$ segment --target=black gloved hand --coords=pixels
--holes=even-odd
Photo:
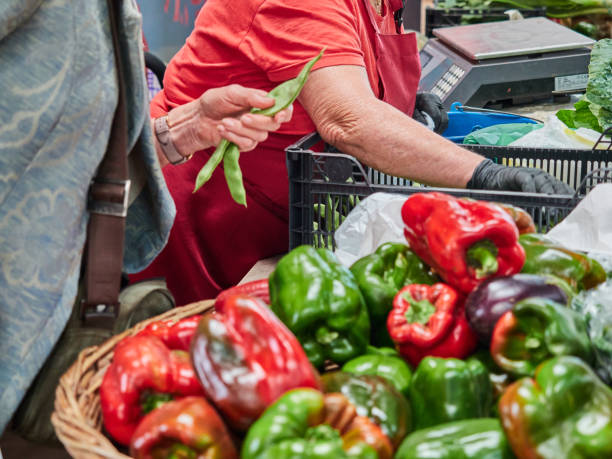
[[[445,131],[448,125],[448,117],[447,112],[443,107],[441,99],[435,94],[422,92],[416,95],[415,109],[413,115],[413,119],[433,129],[437,133],[441,134]],[[433,123],[432,127],[430,122],[429,124],[426,116],[427,114]]]
[[[491,159],[486,159],[477,166],[470,180],[466,187],[470,189],[480,189],[510,191],[517,191],[548,194],[573,194],[574,192],[569,186],[558,180],[546,172],[542,170],[534,168],[518,167],[508,167],[494,163]]]

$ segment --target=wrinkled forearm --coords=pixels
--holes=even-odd
[[[361,116],[356,118],[347,130],[342,122],[329,121],[321,125],[320,131],[327,141],[333,144],[342,151],[354,156],[368,166],[392,175],[409,178],[421,183],[449,187],[464,187],[470,179],[475,168],[484,158],[456,145],[431,131],[421,124],[408,117],[388,104],[378,101],[370,103],[368,107],[360,111]]]
[[[335,78],[331,80],[320,74],[321,78],[308,81],[311,85],[299,99],[313,120],[322,137],[342,151],[355,157],[368,166],[392,175],[409,178],[424,184],[448,187],[465,187],[477,165],[483,160],[481,156],[462,148],[434,133],[390,105],[375,98],[371,91],[362,92],[358,80],[356,85],[346,84],[346,78]]]

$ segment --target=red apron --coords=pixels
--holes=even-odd
[[[369,0],[363,0],[372,25],[376,31],[375,50],[377,58],[377,68],[383,91],[383,96],[382,100],[411,116],[414,110],[417,89],[420,78],[421,68],[416,36],[415,32],[395,34],[384,34],[380,32],[374,8]],[[402,8],[402,0],[389,0],[392,13]],[[385,8],[385,2],[382,7]]]
[[[178,305],[215,297],[222,290],[238,283],[257,261],[288,251],[288,184],[284,148],[298,139],[292,136],[290,140],[284,136],[271,136],[253,151],[240,154],[240,161],[247,199],[247,209],[235,203],[228,190],[222,166],[216,169],[209,182],[196,193],[192,193],[196,175],[212,154],[212,150],[200,152],[189,161],[181,165],[164,167],[163,173],[177,208],[177,214],[166,246],[149,267],[137,274],[129,276],[131,281],[136,281],[163,276]]]
[[[164,167],[163,173],[177,208],[177,215],[167,245],[150,266],[141,272],[130,276],[132,282],[156,277],[165,277],[169,288],[175,297],[177,306],[208,298],[214,298],[221,290],[237,284],[258,260],[284,253],[288,250],[288,184],[284,148],[298,140],[299,136],[272,135],[252,152],[242,153],[240,158],[248,204],[246,209],[233,201],[227,188],[222,167],[217,168],[209,182],[196,193],[192,194],[193,185],[198,172],[212,154],[212,150],[199,153],[184,165]],[[419,58],[414,34],[390,35],[380,34],[374,11],[368,0],[364,0],[377,37],[374,45],[377,56],[377,66],[385,101],[412,115],[420,72]],[[401,0],[391,0],[391,4],[401,5]]]

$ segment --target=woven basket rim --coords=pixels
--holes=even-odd
[[[55,395],[54,411],[51,418],[57,436],[71,456],[78,459],[129,459],[130,457],[118,451],[111,441],[102,431],[102,421],[99,394],[99,390],[104,373],[110,364],[116,344],[125,337],[134,335],[151,323],[160,320],[172,320],[177,321],[183,318],[212,311],[214,300],[210,299],[175,308],[162,314],[140,322],[133,327],[110,338],[102,344],[86,348],[80,352],[77,359],[60,379]]]

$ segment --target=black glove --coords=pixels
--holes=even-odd
[[[494,163],[491,159],[486,159],[477,166],[470,180],[466,187],[470,189],[480,189],[510,191],[517,191],[548,194],[573,194],[574,192],[569,186],[558,180],[546,172],[542,170],[534,168],[518,167],[508,167]]]
[[[432,128],[435,132],[440,134],[444,132],[448,125],[448,117],[447,112],[444,108],[441,100],[437,95],[430,93],[417,93],[416,97],[415,108],[413,115],[413,119]],[[426,115],[428,115],[433,123],[433,127],[428,121]]]

